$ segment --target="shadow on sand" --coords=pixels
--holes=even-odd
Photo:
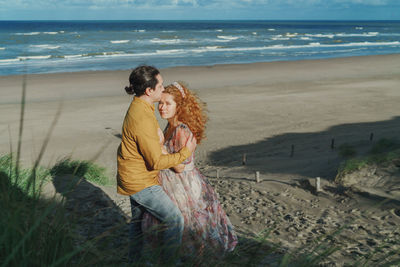
[[[336,176],[338,167],[344,158],[340,156],[338,152],[341,145],[346,143],[354,147],[358,155],[362,155],[369,151],[375,142],[383,138],[398,138],[400,135],[400,117],[398,116],[389,120],[376,122],[344,124],[331,127],[322,132],[292,133],[287,133],[270,137],[255,143],[227,147],[210,153],[209,158],[213,166],[225,167],[229,168],[242,166],[243,153],[246,153],[246,163],[239,171],[248,172],[260,171],[261,173],[273,176],[275,174],[283,174],[292,175],[296,177],[319,177],[331,180]]]
[[[67,217],[75,223],[78,242],[82,244],[87,241],[92,242],[95,253],[98,254],[100,264],[117,264],[122,262],[126,262],[129,240],[129,224],[128,226],[129,219],[122,211],[100,188],[85,180],[68,174],[53,175],[53,184],[57,192],[61,194],[64,198],[64,205],[67,211]]]

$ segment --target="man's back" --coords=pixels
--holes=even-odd
[[[122,132],[122,139],[121,144],[118,149],[118,173],[117,177],[118,185],[118,193],[125,195],[130,195],[140,191],[147,187],[159,184],[157,178],[158,170],[151,170],[147,165],[141,150],[146,148],[140,148],[138,144],[138,135],[144,135],[144,138],[152,138],[154,129],[155,129],[155,135],[157,135],[158,124],[154,115],[154,107],[139,98],[136,97],[132,102],[127,112],[123,123]],[[158,142],[158,138],[154,141]]]

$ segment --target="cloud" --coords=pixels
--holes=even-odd
[[[370,5],[374,6],[381,5],[386,5],[390,3],[391,2],[396,3],[395,1],[385,0],[334,0],[334,2],[338,3],[349,4],[353,4]]]
[[[235,8],[251,8],[264,7],[285,8],[330,7],[342,7],[362,5],[365,6],[387,6],[392,5],[399,6],[399,0],[0,0],[0,5],[4,8],[20,9],[33,8],[74,8],[79,7],[95,8],[99,9],[104,8],[123,8],[156,9],[161,9],[165,8],[169,9],[185,7],[193,7],[216,8],[224,9]]]
[[[282,6],[287,5],[289,6],[294,5],[298,6],[309,5],[330,5],[339,3],[340,4],[351,4],[374,5],[381,5],[394,4],[399,2],[396,0],[237,0],[232,2],[242,3],[261,4],[282,5]]]

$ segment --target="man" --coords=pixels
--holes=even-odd
[[[118,149],[118,158],[117,190],[120,194],[130,196],[132,216],[130,232],[131,242],[129,255],[130,261],[137,261],[141,256],[143,244],[143,238],[141,224],[143,213],[147,211],[164,223],[167,229],[162,232],[164,236],[164,257],[171,257],[175,256],[182,239],[184,219],[180,211],[160,186],[157,178],[159,170],[170,168],[179,164],[191,155],[197,143],[194,137],[190,138],[186,146],[177,153],[164,155],[161,150],[158,132],[159,126],[154,113],[154,103],[159,101],[164,90],[162,77],[156,68],[149,66],[140,66],[133,70],[129,78],[130,86],[125,88],[128,94],[136,94],[127,112],[123,123],[121,144]]]

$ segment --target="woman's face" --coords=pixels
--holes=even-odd
[[[160,115],[163,119],[169,119],[174,117],[176,113],[176,103],[173,98],[173,96],[167,93],[162,93],[161,98],[161,99],[159,102],[158,108]]]

